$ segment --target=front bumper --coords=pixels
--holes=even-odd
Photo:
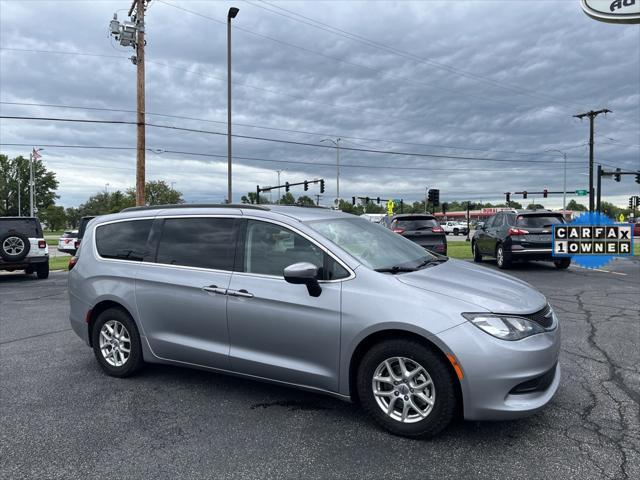
[[[463,372],[461,383],[465,420],[505,420],[519,418],[533,414],[545,406],[551,399],[559,387],[560,379],[560,368],[558,361],[560,346],[560,326],[553,330],[517,341],[506,341],[495,338],[477,328],[468,321],[438,335],[456,358]],[[520,393],[511,393],[523,389],[517,388],[526,382],[536,383],[536,379],[542,378],[546,375],[551,378],[538,388]]]

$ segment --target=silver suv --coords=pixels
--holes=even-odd
[[[75,332],[93,348],[98,363],[110,375],[124,378],[147,362],[196,367],[302,388],[360,402],[375,421],[394,433],[412,437],[433,435],[445,428],[457,412],[472,420],[517,418],[538,411],[552,398],[560,382],[560,331],[556,317],[544,296],[524,282],[489,269],[427,252],[422,247],[379,225],[351,215],[325,209],[277,206],[226,205],[143,208],[95,218],[88,226],[74,268],[69,274],[70,320]]]

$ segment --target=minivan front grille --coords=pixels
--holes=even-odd
[[[518,315],[519,316],[526,318],[540,325],[545,328],[549,328],[553,326],[553,316],[551,307],[547,302],[547,305],[541,310],[532,314]]]

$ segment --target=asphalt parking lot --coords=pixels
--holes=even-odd
[[[0,275],[0,478],[198,478],[267,479],[287,478],[482,479],[509,478],[532,479],[611,479],[640,478],[640,258],[618,260],[597,272],[574,267],[562,272],[547,264],[525,264],[514,267],[510,273],[534,285],[546,294],[561,318],[564,341],[560,360],[564,375],[559,393],[545,410],[530,418],[508,422],[456,422],[435,440],[417,441],[391,436],[372,424],[356,406],[332,398],[206,372],[162,366],[149,366],[134,377],[122,380],[104,376],[89,349],[69,328],[65,272],[54,273],[43,282],[17,274]]]

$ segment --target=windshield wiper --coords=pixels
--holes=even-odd
[[[448,257],[443,257],[445,258],[426,259],[415,267],[417,269],[424,268],[428,266],[430,266],[442,263],[448,260]]]
[[[417,269],[413,267],[404,267],[396,265],[395,266],[375,269],[376,272],[385,273],[390,273],[394,274],[399,273],[413,272]]]

